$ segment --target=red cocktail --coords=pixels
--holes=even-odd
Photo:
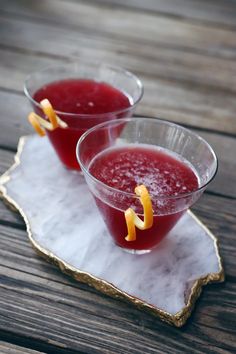
[[[137,199],[134,204],[131,197],[129,201],[118,198],[116,205],[112,206],[101,199],[96,198],[96,202],[103,216],[111,235],[113,236],[117,245],[129,249],[142,250],[146,248],[151,249],[161,240],[176,223],[185,210],[173,213],[170,211],[171,201],[165,201],[164,205],[160,208],[159,203],[160,197],[165,197],[182,193],[189,193],[198,189],[198,179],[192,168],[186,163],[175,157],[168,151],[161,149],[154,148],[150,145],[140,145],[129,145],[119,148],[109,148],[96,156],[91,162],[89,166],[89,172],[96,178],[108,186],[130,193],[134,192],[136,186],[144,184],[148,190],[152,199],[152,204],[154,215],[152,228],[143,231],[137,230],[135,242],[127,242],[124,237],[127,233],[127,228],[123,210],[132,205],[138,215],[141,216],[142,212],[142,206]]]
[[[128,118],[101,124],[91,129],[80,138],[77,147],[77,156],[86,180],[111,235],[117,245],[129,251],[137,253],[143,253],[149,251],[163,239],[174,226],[186,210],[197,200],[216,173],[217,167],[217,159],[209,144],[200,137],[192,132],[175,124],[157,119],[139,118]],[[144,209],[139,197],[134,193],[135,186],[145,185],[151,197],[153,213],[153,224],[148,228],[143,230],[136,228],[136,239],[127,241],[127,223],[125,217],[125,211],[130,208],[142,219],[144,213]],[[98,142],[95,147],[94,141]]]
[[[78,169],[79,165],[76,159],[75,148],[80,137],[83,133],[94,125],[96,116],[96,124],[100,123],[106,120],[123,117],[132,105],[131,100],[122,92],[109,84],[92,80],[78,79],[72,79],[53,82],[40,88],[32,97],[38,103],[45,98],[48,99],[56,111],[61,111],[60,118],[68,124],[68,128],[64,129],[59,127],[52,131],[47,131],[48,136],[63,163],[69,168]],[[70,112],[70,117],[63,113]],[[81,118],[83,115],[83,118],[78,120],[76,116]],[[119,112],[114,114],[109,112]]]
[[[68,168],[79,169],[78,163],[76,159],[75,149],[78,140],[85,131],[97,124],[102,122],[132,115],[134,107],[140,99],[142,95],[142,86],[139,80],[132,74],[122,69],[101,65],[77,63],[79,64],[69,64],[47,69],[33,75],[26,81],[25,92],[33,105],[35,112],[42,117],[43,115],[39,102],[46,98],[50,101],[58,117],[68,124],[66,129],[59,127],[51,131],[45,130],[60,159]]]

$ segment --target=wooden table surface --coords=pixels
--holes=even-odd
[[[32,131],[26,120],[30,108],[22,90],[23,83],[26,75],[50,64],[65,61],[72,57],[94,59],[125,67],[139,76],[145,87],[145,94],[137,109],[137,114],[165,118],[183,125],[202,135],[213,147],[218,155],[220,164],[217,177],[193,209],[197,215],[219,239],[226,275],[225,284],[213,284],[205,287],[192,315],[185,326],[179,329],[172,327],[126,303],[105,296],[87,285],[76,282],[36,255],[28,240],[23,219],[0,202],[0,353],[212,353],[236,353],[236,222],[236,29],[236,2],[215,0],[86,0],[82,1],[70,0],[42,0],[38,1],[22,0],[0,0],[0,170],[1,174],[12,164],[19,137]]]

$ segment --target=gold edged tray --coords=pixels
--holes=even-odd
[[[58,162],[51,147],[46,139],[41,139],[35,136],[20,137],[14,165],[0,177],[0,194],[4,201],[11,207],[18,211],[22,216],[25,222],[29,239],[33,247],[40,256],[59,267],[62,272],[67,274],[79,281],[85,283],[110,296],[130,302],[138,307],[158,316],[162,320],[170,324],[180,327],[183,325],[191,314],[195,303],[201,292],[203,286],[211,282],[220,282],[224,281],[224,272],[221,259],[218,248],[218,242],[216,238],[199,220],[191,211],[186,212],[186,222],[194,223],[205,236],[207,244],[214,250],[214,254],[215,270],[202,275],[195,279],[191,279],[185,300],[181,310],[173,313],[165,310],[163,305],[161,309],[145,300],[118,287],[115,282],[97,276],[92,272],[79,269],[71,264],[74,262],[68,262],[56,252],[51,250],[49,245],[44,245],[41,238],[35,235],[43,232],[34,232],[34,225],[27,212],[23,211],[22,203],[18,201],[20,195],[13,189],[16,188],[14,184],[24,179],[20,172],[22,165],[26,166],[26,163],[30,163],[28,168],[33,173],[32,163],[37,155],[37,151],[45,150],[43,154],[47,154],[57,166],[63,175],[70,174],[71,180],[77,180],[78,177],[72,172],[65,170]],[[161,246],[163,253],[169,247],[167,242],[167,247],[162,241]],[[45,178],[50,180],[50,169],[48,169]],[[42,156],[35,164],[39,167]],[[140,260],[144,257],[151,257],[148,255],[143,256],[137,256]],[[135,256],[126,254],[121,257],[133,257]],[[154,255],[155,250],[150,253]],[[172,237],[168,236],[169,240]]]

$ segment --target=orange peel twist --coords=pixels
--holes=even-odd
[[[38,115],[34,112],[31,112],[28,116],[28,120],[35,130],[40,136],[44,136],[45,134],[45,129],[52,131],[58,127],[65,128],[69,127],[68,126],[65,122],[58,117],[51,104],[48,99],[45,99],[40,102],[40,105],[44,114],[48,117],[49,121],[46,120]]]
[[[149,193],[147,189],[144,185],[140,185],[135,188],[135,192],[137,196],[139,196],[140,201],[143,207],[144,219],[145,220],[141,220],[132,208],[128,208],[125,212],[125,216],[128,233],[126,237],[125,236],[126,241],[135,241],[136,239],[136,227],[141,230],[145,230],[151,228],[153,224],[153,212],[151,199]]]

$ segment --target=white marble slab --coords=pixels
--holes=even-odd
[[[62,166],[46,138],[31,136],[26,139],[20,159],[22,163],[10,171],[10,179],[6,175],[0,179],[1,184],[5,183],[4,190],[11,199],[23,209],[25,215],[28,219],[33,238],[40,246],[68,264],[97,278],[102,279],[124,292],[173,316],[182,311],[189,304],[191,289],[194,283],[201,278],[205,278],[206,283],[211,273],[211,280],[222,280],[222,269],[215,240],[207,231],[190,213],[186,213],[176,226],[155,250],[145,255],[134,255],[126,253],[113,244],[112,240],[89,192],[82,176],[79,172],[68,171]]]

